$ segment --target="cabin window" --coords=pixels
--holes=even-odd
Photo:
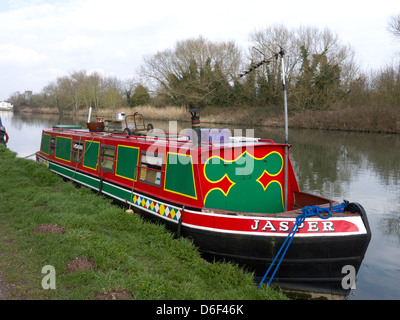
[[[72,156],[72,161],[78,163],[82,163],[83,147],[83,141],[73,141]]]
[[[99,159],[100,157],[100,170],[113,173],[114,169],[115,157],[115,146],[102,145],[101,147],[100,154]]]
[[[146,183],[157,186],[161,186],[161,181],[163,170],[162,172],[163,155],[161,154],[146,152],[141,152],[141,160],[139,168],[140,168],[139,180]]]
[[[55,138],[53,135],[50,140],[50,154],[52,157],[55,153],[55,149],[56,143]]]

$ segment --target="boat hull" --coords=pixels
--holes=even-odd
[[[313,295],[330,297],[335,296],[346,297],[354,287],[347,284],[350,280],[348,273],[350,267],[355,277],[360,267],[371,238],[371,234],[367,225],[366,233],[343,236],[302,236],[294,237],[271,283],[278,285],[283,289],[293,291],[308,292]],[[237,264],[245,270],[254,273],[255,282],[260,282],[284,243],[286,237],[269,235],[263,236],[232,231],[220,230],[207,230],[193,226],[189,226],[183,222],[181,227],[175,223],[169,223],[162,219],[155,216],[144,210],[139,209],[138,212],[146,218],[163,223],[173,232],[178,235],[192,240],[204,258],[209,261],[228,261]],[[263,282],[267,283],[272,275],[273,268]],[[368,225],[365,214],[363,220]],[[183,221],[185,213],[183,212]]]
[[[369,236],[356,235],[358,236],[349,236],[314,238],[310,237],[295,237],[292,242],[275,275],[272,282],[286,289],[338,295],[348,295],[351,289],[342,285],[347,273],[345,266],[353,267],[356,275],[360,267],[369,242]],[[273,261],[285,239],[281,237],[264,237],[220,234],[209,232],[197,232],[193,230],[184,230],[184,236],[194,239],[194,243],[198,246],[205,256],[210,259],[233,261],[254,274],[256,281],[260,281]],[[275,270],[271,269],[264,282],[267,283]],[[229,247],[218,245],[218,244],[230,243]]]
[[[95,176],[67,167],[43,157],[38,152],[36,161],[45,163],[51,171],[77,183],[91,188],[130,206],[145,218],[162,223],[178,237],[182,236],[192,240],[206,259],[231,261],[243,267],[246,271],[254,272],[255,280],[260,281],[281,247],[295,221],[295,216],[259,215],[241,215],[237,213],[222,214],[186,207],[135,191]],[[313,217],[305,221],[294,238],[278,270],[273,279],[273,283],[290,290],[306,291],[325,294],[347,295],[352,288],[342,285],[346,275],[344,267],[349,266],[357,274],[371,238],[367,217],[362,206],[358,205],[361,214],[348,215],[343,217],[333,217],[326,221]],[[273,272],[265,279],[267,283]]]

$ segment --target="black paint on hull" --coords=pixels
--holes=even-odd
[[[342,281],[346,274],[342,272],[344,266],[350,265],[358,272],[370,241],[371,234],[367,218],[364,209],[360,206],[363,220],[367,230],[367,234],[360,235],[340,236],[305,237],[294,237],[292,242],[278,270],[273,279],[272,283],[286,289],[305,292],[312,292],[347,296],[351,289],[343,289]],[[139,211],[145,218],[165,224],[170,231],[192,240],[194,244],[199,250],[204,258],[210,261],[230,261],[237,264],[250,272],[254,272],[255,281],[259,282],[268,269],[284,241],[285,237],[262,236],[248,235],[210,231],[193,228],[164,220],[144,211]],[[268,283],[268,276],[263,283]],[[271,270],[269,276],[273,275]]]

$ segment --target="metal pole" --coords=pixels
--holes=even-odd
[[[92,106],[91,108],[90,106],[88,116],[88,121],[86,122],[90,123],[91,121],[91,120]]]
[[[284,105],[285,127],[285,139],[284,170],[284,210],[287,211],[288,209],[288,122],[287,101],[287,95],[285,79],[284,53],[282,47],[279,53],[281,56],[282,66],[281,64],[282,70],[282,80],[284,99]]]

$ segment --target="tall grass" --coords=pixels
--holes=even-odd
[[[338,108],[334,110],[314,111],[300,111],[295,108],[289,108],[289,127],[296,128],[351,131],[394,133],[400,133],[400,115],[399,108],[395,106],[385,105],[367,105],[363,107],[358,107]],[[278,127],[284,127],[284,122],[283,111],[281,107],[258,108],[256,107],[240,107],[224,108],[208,107],[201,110],[200,119],[202,123],[213,124],[229,124],[251,126]],[[189,111],[186,107],[173,106],[159,107],[148,105],[131,108],[103,109],[93,116],[101,116],[107,119],[114,119],[116,112],[124,112],[128,115],[138,112],[142,114],[146,121],[157,120],[174,120],[182,122],[190,122],[191,118]],[[73,115],[88,116],[88,110],[80,110]],[[35,108],[36,112],[46,113],[56,109],[46,109]]]
[[[283,120],[283,115],[279,114],[276,109],[272,108],[268,109],[262,108],[251,108],[241,107],[227,108],[208,107],[201,110],[200,115],[201,123],[214,124],[230,124],[262,126],[284,126],[280,123],[281,117]],[[143,114],[146,119],[161,120],[191,121],[191,117],[188,109],[184,107],[168,106],[161,108],[157,108],[150,105],[137,107],[135,110]]]
[[[301,128],[306,128],[330,130],[353,131],[367,132],[384,133],[400,133],[400,115],[399,108],[387,105],[378,107],[374,106],[368,106],[356,108],[350,108],[334,111],[305,112],[301,114],[297,114],[291,117],[290,122],[290,127]]]
[[[70,182],[65,182],[46,168],[30,160],[16,158],[15,154],[0,144],[0,182],[0,268],[2,279],[8,286],[7,299],[94,299],[98,293],[110,292],[119,288],[130,292],[132,299],[145,300],[172,299],[176,300],[191,299],[285,299],[284,295],[271,289],[257,291],[251,275],[233,264],[207,262],[200,257],[199,253],[189,240],[182,238],[177,239],[162,226],[145,221],[135,214],[127,214],[122,207],[117,206],[110,200],[91,191],[84,187],[78,188]],[[95,262],[95,269],[68,273],[66,269],[67,264],[78,257],[85,257]],[[56,289],[44,290],[40,283],[45,275],[40,272],[45,265],[52,265],[56,271]],[[36,233],[34,228],[43,224],[55,224],[66,228],[66,233]]]

